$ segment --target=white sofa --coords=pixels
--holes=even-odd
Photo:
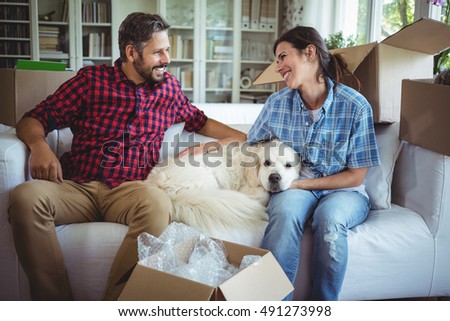
[[[349,258],[347,272],[339,300],[368,300],[415,297],[450,296],[450,158],[398,140],[398,124],[376,126],[377,138],[383,165],[369,170],[366,186],[374,204],[366,222],[353,229],[349,235]],[[100,300],[112,260],[127,230],[125,225],[101,222],[58,226],[57,234],[62,246],[75,300]],[[27,164],[28,152],[24,144],[16,137],[14,129],[0,128],[0,162],[0,300],[29,300],[29,295],[27,279],[21,268],[16,256],[7,216],[8,194],[15,186],[29,179]],[[250,127],[261,109],[261,105],[236,105],[230,104],[218,105],[198,104],[211,117],[245,131]],[[312,241],[310,228],[303,237],[300,267],[295,286],[294,299],[300,300],[307,299],[310,288]],[[67,129],[50,133],[48,140],[53,149],[59,154],[68,148],[71,142],[71,133]],[[260,246],[262,233],[238,231],[221,237],[253,246]],[[182,127],[178,126],[166,135],[166,140],[173,140]],[[187,140],[187,133],[183,132],[181,140]],[[209,138],[198,136],[201,141]]]

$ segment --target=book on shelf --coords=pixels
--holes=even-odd
[[[29,38],[30,36],[30,29],[29,24],[15,24],[4,23],[0,24],[0,37],[11,38]]]
[[[83,37],[83,55],[90,57],[104,57],[110,55],[109,38],[109,34],[102,32],[90,32]]]
[[[230,35],[215,35],[207,39],[206,58],[209,59],[232,59],[233,53],[233,44],[232,39]]]
[[[25,42],[19,41],[21,42],[13,41],[0,41],[0,54],[3,55],[21,55],[26,56],[30,55],[31,51],[30,42]]]
[[[168,68],[168,72],[169,72],[173,75],[179,80],[181,84],[183,89],[192,89],[193,87],[193,68],[190,64],[186,66],[171,66]]]
[[[241,47],[241,54],[242,60],[263,61],[271,61],[273,55],[272,52],[272,45],[268,43],[255,40],[251,39],[243,39]]]
[[[5,6],[1,5],[3,6],[0,6],[0,20],[10,20],[25,21],[29,20],[29,8],[26,6],[9,6],[5,5]],[[16,2],[18,1],[13,1]]]
[[[232,88],[232,76],[226,72],[223,71],[218,68],[213,68],[208,70],[207,69],[206,80],[206,87],[211,89],[212,88],[224,89],[228,90]]]
[[[173,59],[193,59],[193,52],[194,42],[193,38],[184,36],[179,34],[173,34],[169,36],[170,54]]]
[[[60,35],[60,31],[58,27],[50,26],[39,26],[39,46],[40,50],[49,51],[55,51],[59,50]]]
[[[182,88],[193,88],[193,71],[191,70],[181,70],[180,75],[180,79],[182,86]]]
[[[87,23],[107,23],[111,22],[110,11],[109,3],[103,2],[99,2],[93,1],[95,2],[82,2],[82,22]]]

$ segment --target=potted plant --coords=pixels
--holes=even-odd
[[[445,70],[450,68],[450,48],[449,48],[434,56],[434,68],[433,73],[436,75]],[[442,7],[441,17],[441,21],[447,24],[450,24],[450,0],[427,0],[429,4]]]

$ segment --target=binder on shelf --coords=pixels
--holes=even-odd
[[[261,6],[261,0],[251,0],[251,29],[259,29],[260,22]]]
[[[250,27],[250,23],[251,5],[251,0],[242,0],[242,24],[241,28],[244,29],[249,29]]]
[[[259,29],[265,30],[268,29],[269,11],[269,0],[260,0],[261,2],[260,21],[259,25]]]
[[[276,30],[276,20],[277,22],[276,14],[277,10],[276,3],[275,1],[268,0],[264,0],[267,2],[267,30]]]

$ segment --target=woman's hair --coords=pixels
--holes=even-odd
[[[348,68],[347,64],[340,54],[333,54],[329,52],[323,39],[317,30],[312,27],[304,26],[297,26],[282,34],[275,42],[273,46],[273,51],[276,55],[276,47],[282,42],[287,42],[291,44],[298,50],[303,50],[309,45],[313,45],[316,49],[319,64],[319,68],[316,75],[318,80],[323,75],[332,79],[337,83],[345,82],[350,83],[358,90],[360,89],[360,84],[358,80]]]
[[[127,60],[125,49],[127,45],[133,45],[140,56],[142,52],[146,44],[152,37],[153,33],[166,30],[170,28],[170,24],[163,19],[159,14],[149,14],[141,12],[135,12],[130,14],[129,14],[121,24],[119,28],[119,34],[118,39],[120,52],[120,56],[123,60]]]

